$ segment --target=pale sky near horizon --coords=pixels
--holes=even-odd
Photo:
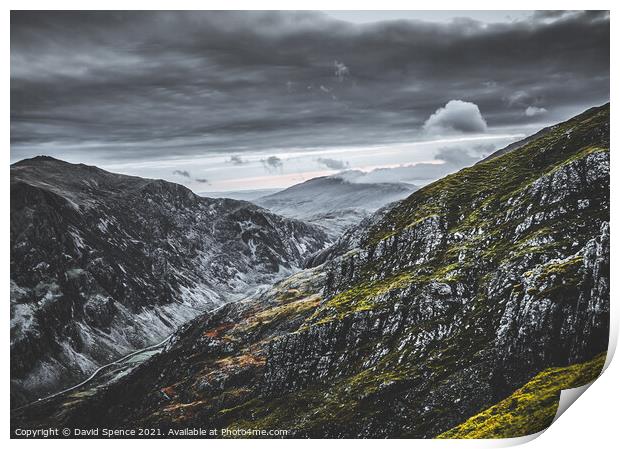
[[[608,12],[502,11],[147,12],[13,12],[11,19],[11,161],[44,154],[69,161],[96,165],[112,171],[182,183],[197,192],[283,188],[314,177],[351,169],[368,172],[363,181],[399,181],[424,184],[474,162],[500,147],[609,100],[609,16]]]

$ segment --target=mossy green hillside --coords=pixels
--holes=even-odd
[[[255,427],[281,425],[311,434],[313,429],[328,428],[336,422],[343,428],[354,428],[357,422],[371,422],[383,413],[394,413],[376,406],[368,408],[366,401],[379,400],[394,392],[398,397],[412,385],[419,385],[419,398],[454,380],[454,373],[485,362],[485,350],[495,338],[503,308],[499,298],[488,298],[486,287],[500,267],[540,267],[534,278],[537,289],[529,293],[541,298],[574,300],[583,260],[580,256],[567,257],[591,238],[601,221],[608,219],[608,212],[595,201],[606,202],[604,186],[592,186],[592,192],[580,192],[591,200],[588,208],[572,211],[570,215],[552,218],[521,232],[516,239],[509,238],[524,218],[523,210],[529,215],[545,210],[545,206],[533,203],[527,194],[534,181],[546,175],[550,176],[567,165],[583,160],[593,153],[607,152],[605,137],[570,140],[565,137],[570,128],[573,135],[590,135],[608,120],[608,110],[601,108],[585,118],[560,125],[550,134],[514,152],[461,171],[417,192],[390,212],[370,233],[364,245],[371,247],[383,239],[437,219],[446,220],[449,237],[445,245],[430,255],[430,261],[398,270],[378,272],[379,267],[389,267],[398,254],[384,252],[383,260],[371,259],[366,263],[356,263],[360,280],[325,300],[297,331],[304,333],[311,326],[322,326],[349,319],[354,315],[390,310],[395,301],[407,302],[432,282],[446,283],[454,290],[466,284],[475,298],[455,315],[441,316],[401,330],[400,341],[415,341],[416,337],[439,332],[454,322],[460,322],[458,332],[448,333],[422,353],[410,344],[402,346],[390,341],[372,343],[390,350],[370,368],[349,365],[343,371],[347,374],[326,384],[319,382],[276,399],[255,401],[243,404],[226,414],[225,422],[234,426]],[[411,425],[411,435],[426,433],[425,427],[432,428],[432,414]],[[347,272],[358,253],[345,255],[342,271]],[[526,293],[522,284],[516,279],[511,288],[522,296]],[[282,412],[283,407],[293,407],[290,415]],[[521,198],[508,204],[508,198]],[[527,270],[515,272],[527,276]],[[493,403],[480,404],[486,408]]]
[[[524,436],[536,433],[545,429],[551,424],[558,408],[561,390],[575,388],[594,381],[600,373],[603,367],[606,354],[604,353],[589,361],[565,367],[545,369],[525,385],[497,404],[477,414],[466,421],[450,430],[439,435],[438,438],[446,439],[453,438],[458,439],[469,438],[473,439],[504,438],[510,438]]]

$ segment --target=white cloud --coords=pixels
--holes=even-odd
[[[184,177],[189,178],[191,177],[191,174],[186,170],[175,170],[174,169],[173,174],[176,175]]]
[[[356,170],[349,170],[338,174],[337,176],[350,182],[360,183],[402,182],[423,185],[466,167],[474,164],[496,150],[495,146],[491,144],[478,144],[476,145],[445,147],[441,148],[436,152],[434,160],[390,167],[377,168],[367,172]]]
[[[482,132],[486,131],[487,127],[487,123],[482,116],[478,106],[474,103],[460,100],[451,100],[445,106],[438,109],[428,118],[424,124],[424,130],[437,133],[449,131],[455,131],[467,133]]]
[[[532,117],[546,114],[548,112],[547,109],[540,107],[532,106],[528,106],[525,110],[525,115],[529,117]]]

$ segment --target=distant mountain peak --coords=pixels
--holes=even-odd
[[[258,198],[253,202],[274,212],[288,217],[300,219],[323,226],[334,239],[340,236],[345,229],[355,225],[367,216],[387,204],[404,198],[415,191],[417,187],[409,184],[401,183],[361,183],[353,182],[356,173],[363,172],[350,171],[328,176],[316,177],[278,192]]]
[[[46,162],[54,162],[66,164],[70,164],[68,162],[46,155],[39,155],[30,158],[26,158],[16,162],[12,164],[12,166],[25,165],[29,165]]]

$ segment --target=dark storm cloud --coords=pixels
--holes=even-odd
[[[188,172],[190,171],[182,170],[174,170],[173,173],[174,175],[178,175],[183,177],[190,178],[191,176],[192,175]]]
[[[335,170],[341,170],[346,168],[349,166],[348,162],[340,160],[329,158],[317,158],[316,161],[323,166],[330,169]]]
[[[191,181],[192,177],[191,173],[187,170],[175,170],[171,173],[174,175],[179,176],[186,178]],[[204,178],[194,178],[193,181],[203,184],[210,184],[208,179]]]
[[[243,158],[237,155],[232,155],[228,161],[228,162],[234,165],[243,165],[247,163]]]
[[[269,157],[261,160],[261,162],[265,168],[269,171],[280,169],[283,167],[283,163],[281,159],[279,157],[275,156],[271,156]]]
[[[609,99],[609,13],[597,12],[536,13],[528,20],[491,24],[461,18],[445,24],[416,21],[397,21],[357,24],[336,20],[316,12],[11,12],[11,159],[47,152],[87,154],[110,159],[136,159],[216,153],[241,154],[248,151],[296,146],[316,146],[411,140],[417,137],[429,116],[455,98],[478,106],[489,128],[557,120]]]

